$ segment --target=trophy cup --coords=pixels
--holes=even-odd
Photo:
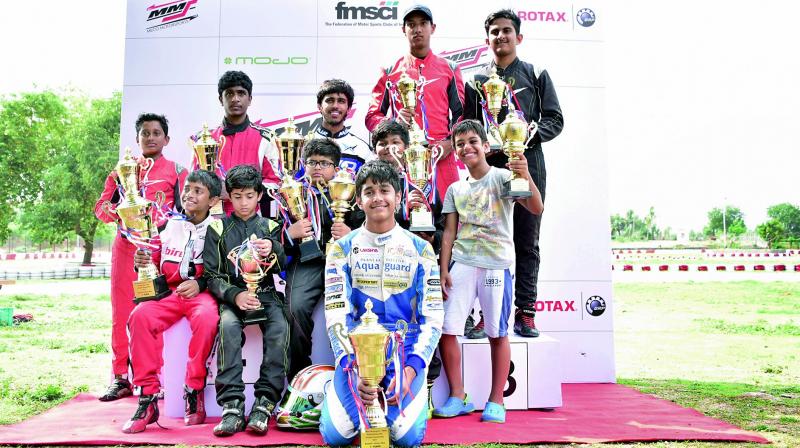
[[[519,160],[519,156],[525,152],[528,135],[529,126],[523,120],[518,117],[513,105],[509,102],[509,110],[506,118],[500,126],[499,131],[503,141],[503,151],[508,157],[509,161]],[[512,177],[504,186],[503,198],[524,198],[531,197],[532,194],[527,180],[519,177],[512,171]],[[534,121],[531,126],[533,134],[536,132],[537,127]]]
[[[407,74],[404,70],[396,85],[400,95],[400,99],[404,109],[410,110],[412,119],[409,124],[409,133],[411,138],[416,135],[418,141],[423,145],[427,147],[428,143],[422,130],[417,124],[415,118],[417,99],[417,82],[407,75]]]
[[[126,148],[125,154],[115,168],[120,183],[124,192],[124,197],[114,211],[119,217],[123,227],[132,234],[131,242],[139,248],[146,250],[138,245],[135,240],[140,240],[146,244],[158,237],[158,231],[152,217],[152,213],[155,203],[140,196],[139,191],[139,173],[140,165],[131,155],[130,149]],[[151,261],[143,268],[138,269],[138,279],[133,282],[134,296],[134,303],[152,300],[159,300],[171,294],[164,275],[160,275],[156,266]]]
[[[486,104],[489,114],[487,126],[487,135],[490,146],[490,151],[497,151],[501,149],[502,143],[497,123],[503,100],[505,98],[508,87],[506,83],[498,76],[496,68],[492,67],[489,79],[484,83],[482,88],[485,93],[486,99]],[[480,87],[477,91],[480,92]]]
[[[355,183],[351,175],[346,171],[340,170],[334,178],[328,184],[328,192],[331,199],[331,203],[330,207],[334,214],[333,223],[344,223],[344,216],[351,208],[351,202],[355,195]],[[330,252],[335,239],[331,237],[327,244],[326,253]]]
[[[305,189],[302,183],[294,179],[299,167],[302,151],[306,141],[305,137],[298,132],[291,117],[285,129],[278,139],[280,150],[282,173],[282,180],[278,191],[283,200],[282,206],[287,210],[292,220],[297,221],[307,216],[305,200]],[[314,236],[307,236],[302,239],[300,245],[300,260],[303,262],[324,256]]]
[[[219,152],[224,147],[226,139],[224,135],[220,135],[219,143],[214,139],[208,129],[208,125],[204,123],[203,129],[199,137],[196,141],[189,140],[189,144],[192,149],[200,169],[215,172],[219,163]],[[216,205],[212,206],[209,212],[213,217],[220,217],[224,216],[222,201],[218,201]]]
[[[345,336],[350,340],[356,359],[358,374],[367,387],[377,387],[386,374],[386,366],[391,363],[397,352],[397,344],[392,344],[392,352],[390,356],[386,357],[387,346],[390,340],[391,332],[378,322],[378,316],[372,312],[373,304],[371,299],[367,299],[364,306],[366,311],[360,317],[361,323]],[[374,402],[365,406],[365,418],[370,428],[362,428],[360,440],[362,448],[389,448],[389,430],[386,420],[386,413],[379,403]],[[348,347],[344,342],[344,328],[338,323],[332,328],[342,347]],[[407,322],[400,320],[396,325],[404,339],[407,331]]]
[[[437,161],[431,161],[431,151],[423,146],[416,135],[410,134],[411,139],[410,144],[401,156],[397,154],[396,147],[390,147],[390,151],[392,155],[404,169],[407,174],[407,178],[411,182],[422,192],[427,184]],[[414,232],[432,232],[436,230],[433,224],[433,216],[431,211],[426,207],[417,207],[411,210],[409,231]]]
[[[251,234],[250,239],[238,248],[232,250],[228,255],[228,259],[236,265],[241,271],[248,293],[251,297],[258,298],[257,293],[261,279],[265,277],[270,267],[277,261],[277,257],[274,252],[270,254],[269,263],[265,263],[252,246],[252,242],[257,239],[256,234]],[[245,315],[242,322],[247,325],[263,322],[267,320],[267,316],[263,305],[259,304],[257,309],[245,311]]]

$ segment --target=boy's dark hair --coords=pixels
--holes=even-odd
[[[318,155],[329,158],[333,162],[335,166],[339,165],[341,158],[341,150],[338,144],[333,140],[329,138],[316,138],[305,144],[302,157],[305,162],[310,156]]]
[[[248,75],[241,71],[226,71],[220,78],[218,82],[218,93],[221,98],[223,92],[230,87],[241,86],[247,91],[249,96],[252,96],[252,81]]]
[[[456,136],[472,132],[476,133],[480,138],[482,143],[486,143],[488,140],[484,128],[482,124],[476,120],[472,119],[468,119],[460,122],[452,129],[451,137],[451,141],[454,147],[455,145]]]
[[[340,93],[346,96],[348,103],[348,110],[352,107],[354,99],[354,90],[346,81],[339,79],[330,79],[323,82],[317,93],[317,104],[321,105],[325,96],[335,93]]]
[[[210,197],[220,197],[222,186],[219,178],[215,173],[205,170],[196,170],[191,172],[190,172],[186,179],[186,183],[192,182],[201,184],[208,189]]]
[[[519,17],[513,10],[509,9],[501,9],[503,10],[496,11],[488,15],[486,19],[484,24],[486,33],[488,37],[488,35],[490,26],[495,20],[500,19],[507,19],[511,20],[514,27],[517,35],[521,34],[520,33],[521,21]]]
[[[402,187],[400,175],[394,167],[388,162],[381,160],[371,160],[363,165],[359,170],[357,174],[355,183],[356,187],[356,195],[360,195],[362,188],[366,181],[371,179],[376,184],[386,183],[391,184],[396,192],[400,192]]]
[[[237,165],[228,171],[225,181],[225,185],[227,193],[230,194],[236,189],[244,189],[251,188],[257,193],[262,193],[264,189],[261,176],[257,169],[250,165]]]
[[[144,122],[151,121],[158,121],[161,126],[165,136],[168,136],[168,122],[167,118],[163,115],[152,113],[141,113],[138,117],[135,123],[135,129],[137,136],[141,130],[143,126]]]
[[[409,133],[405,126],[394,120],[386,120],[377,125],[372,134],[372,147],[375,148],[380,140],[393,135],[398,135],[401,139],[406,147],[409,145]]]

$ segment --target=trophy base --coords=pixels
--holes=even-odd
[[[505,199],[519,199],[531,197],[532,193],[529,189],[529,185],[526,179],[519,178],[515,178],[517,179],[512,179],[504,183],[504,191],[502,197]]]
[[[408,230],[412,232],[432,232],[437,229],[432,225],[433,221],[433,217],[431,212],[426,210],[412,210],[410,218],[410,225]]]
[[[310,240],[301,242],[299,247],[300,251],[300,261],[304,262],[318,258],[324,258],[325,256],[322,252],[316,240],[310,239]]]
[[[159,300],[166,297],[172,293],[168,286],[164,275],[161,275],[152,280],[149,279],[133,281],[134,297],[133,301],[137,304],[146,301]]]
[[[390,446],[389,441],[389,427],[376,428],[372,427],[361,431],[360,438],[360,444],[361,448],[387,448]]]
[[[222,200],[219,200],[216,205],[212,206],[209,211],[210,215],[216,218],[221,218],[225,216],[225,215],[223,207]]]
[[[245,326],[253,324],[256,324],[267,321],[267,316],[265,308],[263,306],[257,309],[245,311],[245,314],[242,320]]]

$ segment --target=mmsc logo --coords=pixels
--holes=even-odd
[[[225,57],[223,60],[224,64],[228,65],[232,64],[237,65],[307,65],[310,60],[308,57],[302,56],[291,56],[283,58],[264,56],[238,56],[234,57]]]
[[[397,20],[398,16],[398,5],[399,1],[381,1],[378,6],[349,6],[345,1],[340,1],[335,5],[336,17],[337,20]]]
[[[150,32],[172,27],[189,22],[198,17],[198,14],[188,15],[189,11],[196,9],[196,4],[199,0],[178,0],[158,5],[153,4],[146,9],[148,15],[147,22],[156,24],[146,28],[146,32]]]

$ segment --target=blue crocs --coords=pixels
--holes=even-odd
[[[481,421],[485,422],[496,423],[505,423],[506,415],[506,410],[504,405],[498,404],[493,402],[487,401],[481,417]]]
[[[462,400],[455,397],[449,397],[443,406],[435,408],[433,411],[433,416],[441,418],[449,418],[472,413],[475,409],[474,403],[470,402],[467,394],[465,394],[465,398]]]

